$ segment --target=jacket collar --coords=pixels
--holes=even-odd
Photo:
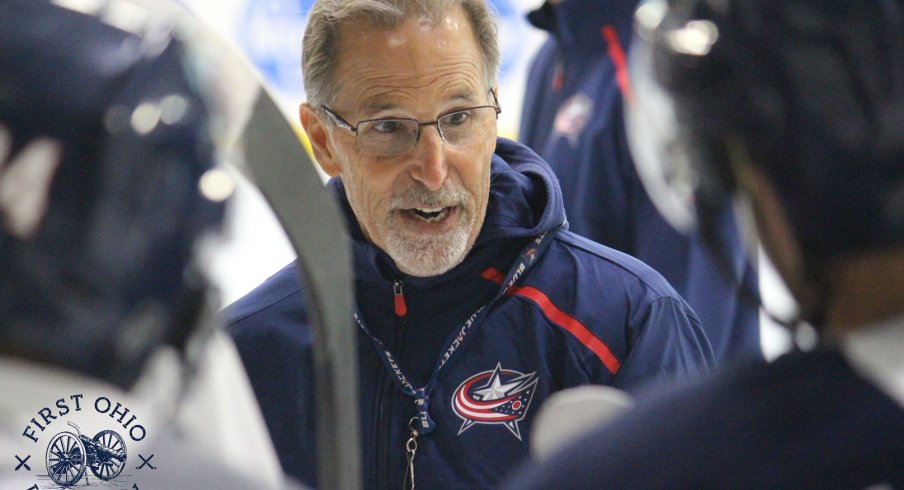
[[[349,233],[352,239],[355,271],[358,280],[389,281],[405,278],[406,286],[427,287],[466,274],[479,273],[493,257],[509,254],[503,252],[511,246],[511,241],[531,237],[557,228],[565,223],[564,205],[558,183],[548,165],[537,155],[525,146],[504,138],[498,138],[496,150],[491,165],[491,183],[486,218],[474,245],[462,264],[441,275],[427,278],[408,277],[399,271],[388,254],[367,241],[348,202],[341,180],[336,178],[330,180],[327,185],[336,193],[347,221]]]

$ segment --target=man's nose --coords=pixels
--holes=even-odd
[[[448,175],[448,169],[445,157],[445,144],[436,125],[430,127],[422,127],[419,140],[416,144],[412,156],[414,160],[411,164],[410,175],[416,180],[422,183],[428,190],[433,191],[437,190],[442,186]]]

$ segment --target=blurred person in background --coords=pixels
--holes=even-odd
[[[728,202],[718,224],[709,235],[679,233],[658,213],[635,168],[629,151],[623,114],[625,102],[638,94],[631,94],[626,54],[632,35],[633,13],[638,0],[549,0],[528,15],[529,22],[549,35],[529,67],[518,139],[538,153],[549,164],[560,183],[569,230],[636,257],[660,272],[698,314],[717,360],[762,357],[758,305],[754,297],[758,287],[756,264],[745,259],[745,251]]]
[[[799,331],[814,330],[816,341],[768,363],[752,362],[716,373],[666,395],[639,400],[634,409],[581,439],[541,464],[526,469],[508,484],[510,488],[733,488],[904,488],[904,137],[904,4],[899,0],[839,1],[649,0],[637,11],[639,37],[633,51],[635,99],[628,116],[650,123],[633,126],[661,158],[637,160],[646,176],[659,176],[660,190],[695,199],[681,199],[699,227],[713,226],[718,205],[727,195],[744,199],[763,246],[800,306]]]

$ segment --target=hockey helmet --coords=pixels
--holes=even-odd
[[[168,344],[181,349],[198,326],[206,295],[205,281],[193,266],[197,241],[221,222],[223,199],[201,190],[216,173],[210,114],[183,42],[180,26],[130,5],[105,2],[6,0],[0,3],[0,163],[0,350],[5,355],[53,364],[128,387],[136,381],[147,358],[156,346]],[[78,7],[90,4],[90,16]]]
[[[633,156],[648,191],[665,216],[680,229],[706,231],[736,191],[736,168],[752,164],[775,185],[779,198],[800,241],[808,276],[816,275],[822,265],[841,256],[904,245],[904,53],[904,7],[899,0],[839,1],[792,0],[777,2],[750,0],[647,0],[636,11],[636,31],[630,61],[635,96],[626,113]]]

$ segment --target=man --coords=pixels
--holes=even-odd
[[[695,315],[659,275],[636,260],[565,231],[560,192],[547,166],[525,147],[496,137],[498,53],[494,21],[484,1],[331,0],[314,3],[305,32],[302,63],[308,100],[299,113],[320,167],[335,179],[330,182],[348,218],[354,256],[357,314],[348,322],[359,330],[360,397],[364,483],[368,488],[417,487],[490,487],[526,455],[534,409],[557,389],[595,382],[630,390],[653,378],[684,375],[705,369],[712,363],[712,353]],[[290,266],[230,308],[231,327],[286,471],[312,484],[314,460],[310,341],[298,280]]]
[[[637,11],[640,40],[638,59],[649,63],[635,78],[638,100],[657,100],[659,109],[673,108],[678,120],[656,126],[678,137],[660,142],[660,149],[685,149],[694,159],[675,151],[666,163],[674,168],[686,162],[698,162],[680,185],[695,190],[694,196],[732,195],[749,199],[761,240],[801,308],[801,317],[820,333],[815,349],[790,353],[769,364],[758,362],[724,372],[667,396],[639,403],[634,410],[512,481],[509,488],[883,488],[904,488],[904,255],[904,69],[904,4],[899,0],[821,2],[806,0],[775,2],[732,0],[716,3],[702,0],[671,3],[651,0]],[[713,209],[701,199],[696,200],[697,220],[704,225]],[[660,111],[659,123],[669,119]]]
[[[208,92],[211,81],[194,70],[199,60],[190,53],[198,39],[186,29],[189,22],[124,2],[51,2],[40,0],[1,0],[0,9],[0,227],[0,487],[32,490],[100,485],[121,488],[288,488],[231,340],[213,327],[208,287],[199,255],[204,238],[219,230],[225,196],[210,184],[223,179],[223,170],[215,167],[212,122],[227,116]]]
[[[756,264],[748,262],[731,211],[726,212],[711,238],[697,233],[686,235],[675,231],[656,210],[636,171],[628,147],[623,115],[625,101],[632,98],[626,55],[631,38],[633,13],[638,0],[549,0],[528,15],[529,22],[550,35],[533,60],[528,71],[519,140],[536,151],[549,164],[560,183],[570,230],[636,257],[661,273],[697,313],[718,361],[761,356],[758,305],[751,294],[739,297],[737,290],[758,291]]]

